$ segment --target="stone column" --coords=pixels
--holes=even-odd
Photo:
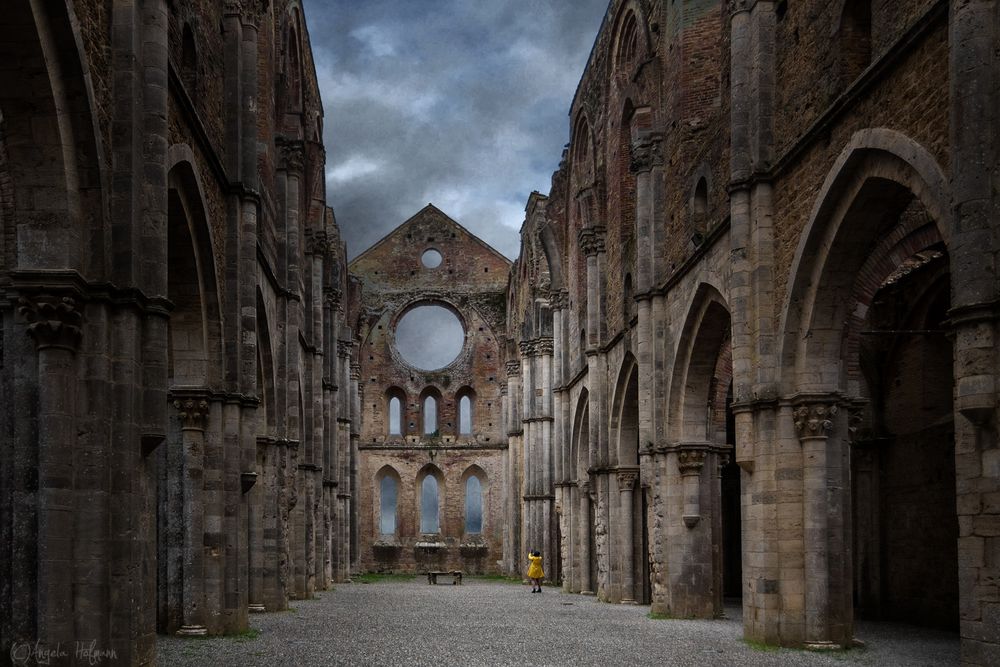
[[[205,431],[207,426],[209,403],[202,398],[193,397],[173,401],[173,406],[177,412],[181,427],[183,456],[182,467],[184,543],[183,550],[183,624],[177,634],[183,636],[202,636],[206,634],[204,587],[204,517],[203,484]]]
[[[620,535],[621,542],[622,578],[622,604],[636,604],[634,589],[634,538],[633,493],[638,476],[638,470],[632,469],[620,469],[617,473],[617,479],[620,496],[622,525]]]
[[[803,498],[805,585],[805,643],[808,648],[825,649],[839,646],[831,639],[830,626],[831,607],[830,597],[829,500],[828,478],[831,464],[828,455],[828,439],[839,407],[832,401],[813,400],[799,403],[794,408],[795,427],[802,445],[803,457]]]
[[[590,531],[591,500],[590,495],[590,485],[588,481],[579,481],[578,485],[579,507],[580,555],[580,567],[579,572],[580,592],[584,595],[594,595],[593,584],[590,571],[591,554]]]
[[[359,511],[358,501],[359,497],[358,487],[360,430],[361,420],[361,394],[360,375],[361,371],[359,363],[353,363],[351,367],[351,388],[352,402],[350,438],[350,452],[347,470],[350,498],[348,503],[349,507],[346,535],[349,548],[349,568],[348,577],[353,572],[357,572],[359,561],[360,538],[358,529]]]
[[[522,412],[521,408],[523,400],[520,384],[521,364],[515,360],[509,360],[505,368],[507,380],[505,401],[507,408],[505,412],[506,417],[508,445],[506,467],[508,473],[506,494],[507,500],[506,510],[508,521],[505,531],[505,549],[508,575],[514,575],[520,572],[524,559],[521,536],[521,516],[523,491],[522,486],[523,473],[520,463],[520,458],[523,436]]]
[[[75,505],[74,501],[72,444],[77,440],[75,425],[77,376],[75,356],[81,341],[82,315],[72,298],[46,295],[19,299],[19,313],[28,323],[27,332],[35,342],[38,357],[37,374],[37,458],[38,464],[37,489],[37,615],[36,638],[47,648],[54,649],[57,643],[75,638],[73,604],[73,540],[69,532],[74,524]]]

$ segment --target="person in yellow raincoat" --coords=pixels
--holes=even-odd
[[[542,593],[542,581],[545,576],[542,567],[542,557],[539,551],[536,550],[528,553],[529,567],[527,572],[527,576],[531,581],[533,586],[532,593]]]

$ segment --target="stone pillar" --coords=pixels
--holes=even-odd
[[[831,527],[830,517],[838,508],[831,506],[833,492],[840,489],[831,489],[830,480],[836,479],[836,471],[841,462],[831,452],[830,434],[834,427],[839,410],[834,398],[817,397],[796,402],[794,409],[794,424],[802,446],[803,458],[803,534],[805,591],[805,644],[807,648],[822,649],[849,646],[852,637],[838,632],[836,621],[839,617],[835,592],[846,582],[832,581],[832,565],[838,557],[836,546],[843,535]]]
[[[948,247],[952,274],[952,309],[948,314],[953,328],[957,511],[959,528],[958,561],[961,657],[962,665],[984,665],[1000,663],[1000,579],[997,575],[1000,552],[1000,455],[997,448],[1000,413],[998,374],[998,321],[1000,290],[995,261],[998,251],[997,222],[1000,203],[996,185],[1000,164],[1000,144],[995,131],[982,132],[982,128],[997,128],[1000,112],[996,46],[1000,37],[1000,4],[995,0],[956,0],[950,3],[948,26],[951,149],[949,162],[954,219],[944,226],[954,231]]]
[[[579,507],[580,561],[579,578],[581,595],[594,595],[594,584],[591,579],[590,564],[592,557],[591,553],[592,547],[590,538],[591,508],[590,485],[588,481],[579,481],[578,485]]]
[[[348,577],[353,572],[358,572],[360,542],[359,529],[359,511],[358,500],[360,496],[358,489],[360,429],[361,421],[361,403],[360,366],[357,362],[351,365],[351,389],[352,401],[350,439],[350,451],[347,470],[350,498],[348,502],[349,510],[347,517],[347,525],[346,536],[349,548],[349,568]]]
[[[67,532],[74,524],[75,506],[74,500],[72,443],[76,441],[75,425],[77,377],[75,356],[81,341],[82,315],[71,298],[46,295],[19,299],[19,313],[28,322],[27,331],[35,343],[37,354],[37,467],[37,539],[36,639],[46,648],[53,648],[60,642],[74,639],[73,580],[73,539]]]
[[[635,589],[634,562],[634,538],[633,494],[638,476],[638,470],[632,469],[619,469],[617,476],[621,507],[621,525],[620,538],[622,569],[622,604],[636,604],[634,589]]]
[[[205,399],[193,397],[173,401],[173,406],[176,410],[180,423],[182,439],[183,533],[184,537],[183,556],[183,624],[177,634],[183,636],[204,636],[207,632],[205,613],[204,584],[204,520],[205,510],[203,496],[204,450],[209,405]]]
[[[507,522],[505,533],[505,558],[507,566],[506,571],[508,575],[515,575],[519,573],[524,562],[523,543],[521,536],[522,522],[521,518],[523,489],[522,490],[523,472],[521,461],[523,435],[522,408],[523,399],[520,386],[521,364],[515,360],[507,361],[505,369],[507,379],[505,405],[506,403],[505,417],[507,424],[508,449],[505,467],[508,473],[506,494],[507,500],[506,512]]]

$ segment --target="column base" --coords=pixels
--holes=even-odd
[[[248,607],[248,611],[251,613],[264,613],[266,610],[264,604],[250,604]]]
[[[587,590],[579,592],[581,595],[590,596],[594,596],[595,592]]]
[[[177,636],[186,637],[192,637],[207,636],[207,629],[205,626],[195,625],[183,625],[176,633]]]
[[[803,645],[806,650],[819,652],[826,651],[838,651],[844,649],[843,645],[829,641],[816,641],[812,642],[807,642]]]
[[[622,599],[619,604],[626,605],[638,605],[637,601],[633,599]]]

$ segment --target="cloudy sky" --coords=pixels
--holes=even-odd
[[[531,191],[547,192],[569,134],[569,107],[609,0],[303,0],[325,109],[328,199],[334,207],[352,258],[431,202],[512,259],[516,257],[525,204]]]

